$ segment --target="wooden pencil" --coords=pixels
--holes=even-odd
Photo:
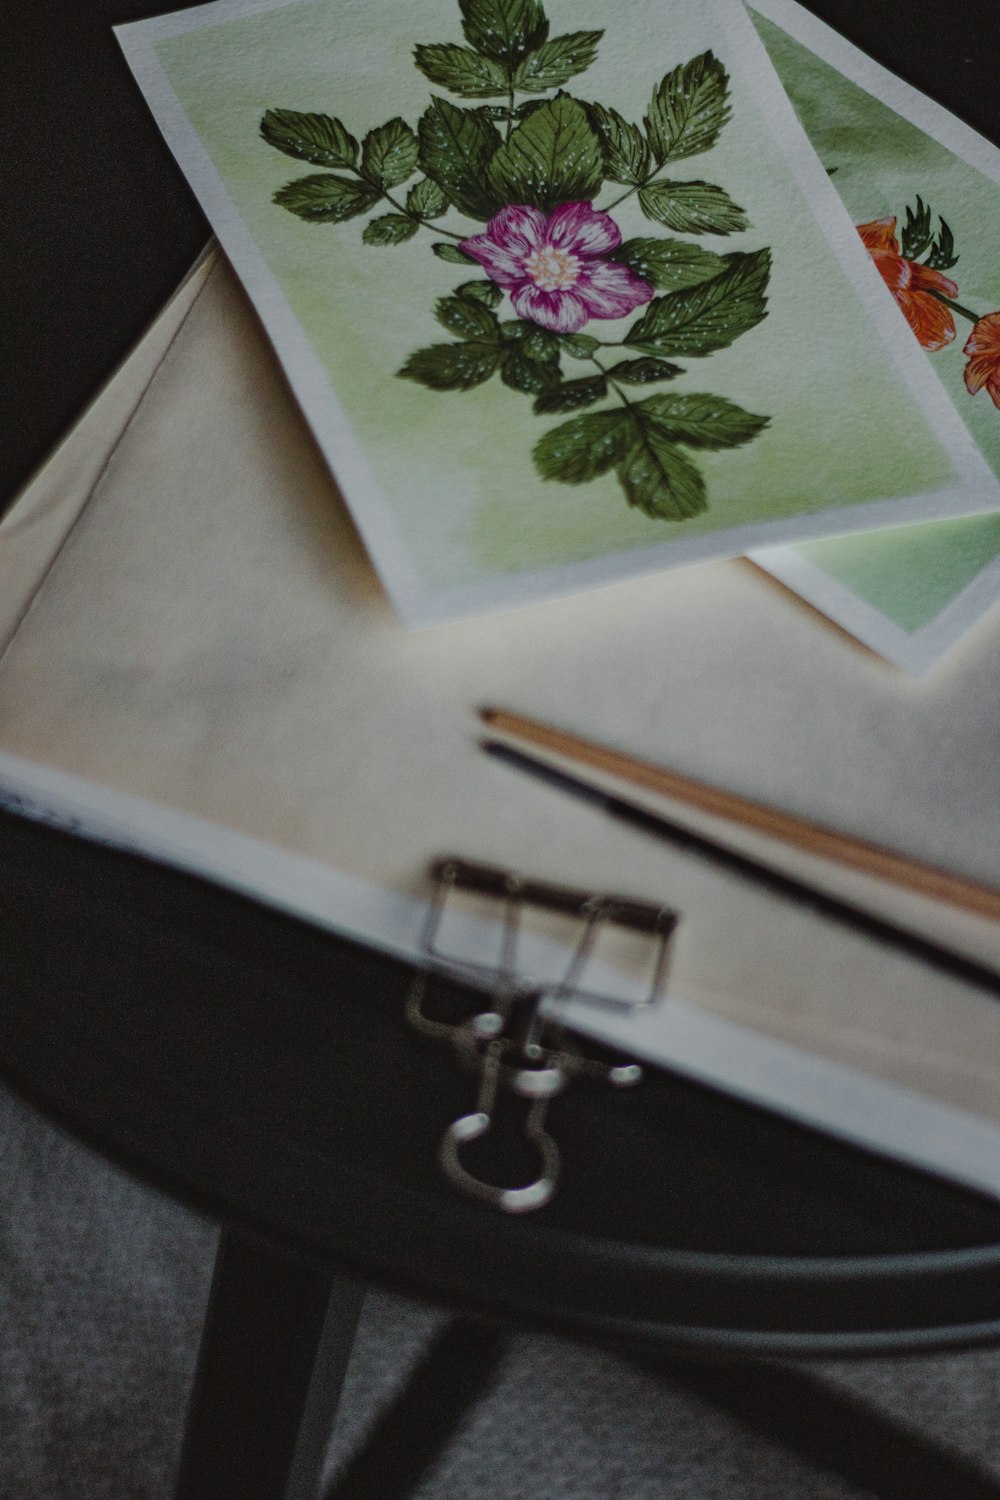
[[[493,706],[480,709],[480,716],[490,729],[642,788],[759,832],[786,844],[945,903],[1000,921],[1000,890],[830,828],[642,760],[520,714]]]

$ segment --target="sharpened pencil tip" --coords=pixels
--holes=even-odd
[[[483,705],[478,708],[477,712],[479,717],[486,723],[491,723],[496,717],[499,711],[494,705]]]

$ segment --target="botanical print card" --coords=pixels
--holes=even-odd
[[[220,2],[118,30],[125,52],[162,128],[256,305],[398,613],[410,625],[439,621],[766,545],[997,508],[1000,489],[899,316],[797,121],[738,0],[546,0],[333,0]]]
[[[957,118],[886,71],[791,0],[754,0],[751,15],[807,132],[885,282],[892,291],[914,337],[994,473],[1000,470],[1000,151]],[[755,560],[881,654],[914,672],[927,668],[1000,599],[1000,516],[985,516],[755,553]]]

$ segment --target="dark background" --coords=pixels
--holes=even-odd
[[[0,344],[4,365],[0,382],[0,505],[4,506],[79,413],[80,409],[159,310],[209,237],[209,229],[131,79],[111,30],[112,26],[181,7],[136,0],[33,0],[6,8],[0,57],[0,118],[3,243],[0,283]],[[1000,92],[997,70],[1000,24],[999,0],[813,0],[810,8],[865,50],[995,140],[1000,140]]]

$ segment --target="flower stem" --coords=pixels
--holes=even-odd
[[[640,189],[646,186],[656,175],[655,171],[641,183],[634,185],[606,206],[602,211],[609,212],[625,201]]]
[[[664,161],[657,166],[640,182],[634,184],[604,208],[602,212],[609,212],[618,206],[639,191],[647,186],[656,179],[668,163]]]
[[[457,233],[441,226],[432,223],[407,209],[405,205],[399,202],[387,191],[383,191],[384,199],[403,216],[416,223],[421,227],[425,227],[435,233],[447,236],[458,241],[468,238],[467,234]]]
[[[980,322],[980,315],[957,302],[930,288],[925,288],[927,293],[954,312],[974,323]]]
[[[608,373],[594,354],[590,354],[589,358],[603,376],[608,379],[610,387],[626,407],[631,409],[634,405],[626,394],[616,382],[608,377]],[[612,345],[604,345],[601,347],[615,347]]]

